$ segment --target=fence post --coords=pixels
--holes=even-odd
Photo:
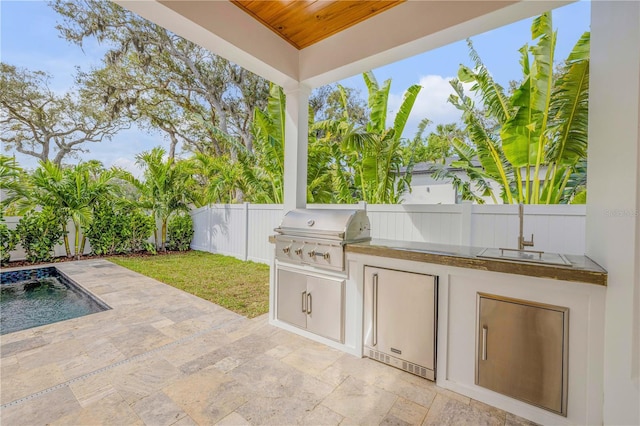
[[[213,232],[211,228],[212,205],[213,204],[208,204],[206,209],[207,219],[207,226],[208,248],[208,252],[213,253]]]
[[[250,202],[244,202],[244,243],[243,261],[248,261],[249,245],[249,206]]]
[[[462,202],[461,227],[460,241],[460,245],[465,246],[472,246],[472,211],[473,205],[472,201],[466,200]]]

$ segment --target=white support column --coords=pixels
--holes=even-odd
[[[640,108],[640,3],[633,1],[593,1],[591,5],[591,62],[589,128],[587,227],[586,253],[609,271],[606,298],[604,357],[604,371],[592,374],[603,374],[604,386],[603,419],[592,419],[591,423],[617,424],[640,424],[640,386],[638,374],[640,334],[638,297],[640,297],[640,244],[637,240],[640,234],[639,198],[640,194],[640,134],[639,130]],[[589,395],[589,402],[599,404],[599,395]]]
[[[299,83],[294,86],[283,87],[286,98],[285,129],[284,160],[284,181],[283,185],[284,209],[285,213],[294,208],[306,208],[307,180],[307,171],[309,100],[311,89]]]

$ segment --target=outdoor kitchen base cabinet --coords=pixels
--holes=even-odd
[[[324,337],[343,343],[344,339],[344,290],[345,280],[328,278],[316,276],[307,273],[278,268],[276,313],[277,319]]]
[[[478,293],[478,323],[477,348],[476,384],[494,391],[532,404],[564,416],[567,416],[568,344],[568,308]]]
[[[364,275],[364,355],[390,365],[431,380],[435,380],[436,370],[437,288],[437,277],[429,275],[365,266]]]

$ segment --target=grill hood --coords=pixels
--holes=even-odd
[[[319,239],[327,239],[340,241],[344,243],[360,241],[365,241],[370,239],[370,222],[364,210],[343,210],[307,209],[296,209],[288,212],[284,217],[279,227],[273,230],[280,234],[292,237],[307,237]]]

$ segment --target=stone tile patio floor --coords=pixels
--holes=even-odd
[[[56,424],[75,425],[185,425],[298,424],[317,425],[384,424],[393,425],[418,424],[526,425],[531,423],[516,416],[438,387],[433,383],[369,359],[360,359],[269,325],[266,315],[250,320],[216,305],[104,260],[57,263],[58,268],[112,307],[108,311],[2,336],[0,342],[1,365],[0,423],[7,426]]]

